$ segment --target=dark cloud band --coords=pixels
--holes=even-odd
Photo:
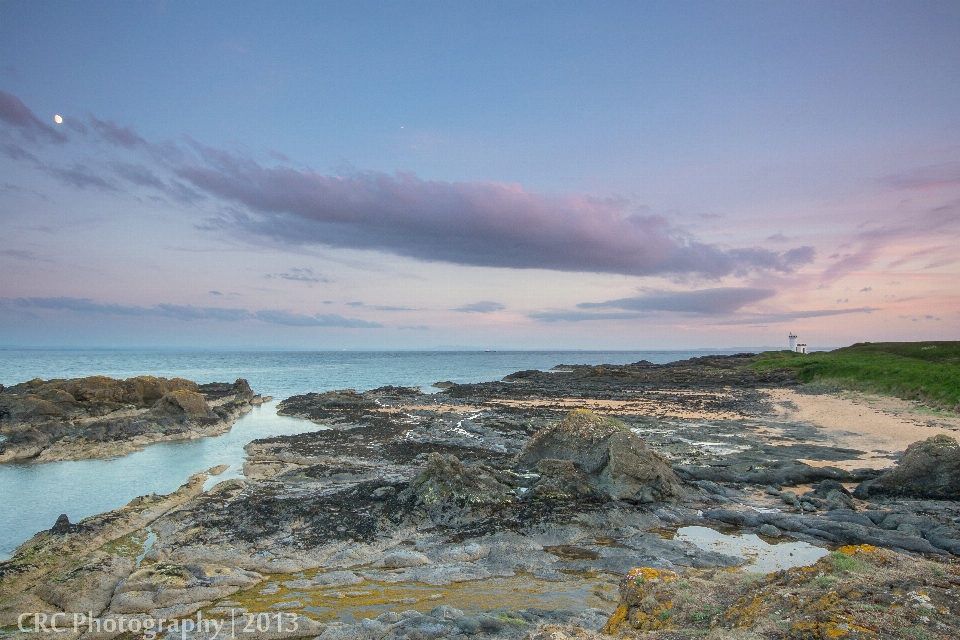
[[[199,162],[178,167],[176,174],[199,190],[246,206],[253,214],[224,221],[224,226],[289,244],[310,244],[378,250],[422,260],[477,266],[617,273],[637,275],[680,273],[718,277],[761,270],[790,271],[813,260],[814,250],[808,246],[777,253],[761,248],[726,249],[688,239],[661,217],[630,214],[626,201],[574,195],[550,196],[526,192],[520,186],[485,182],[459,183],[423,180],[412,174],[362,173],[350,176],[333,176],[281,167],[267,168],[252,160],[202,147]]]
[[[17,129],[23,137],[29,140],[39,142],[50,142],[60,144],[67,142],[69,138],[50,125],[43,122],[16,96],[0,90],[0,120]]]
[[[481,301],[469,304],[453,309],[455,311],[467,313],[491,313],[505,309],[505,306],[499,303],[492,301]]]
[[[862,307],[858,308],[824,310],[813,310],[774,314],[763,314],[717,322],[718,325],[754,325],[783,323],[803,319],[861,313],[871,313],[881,309],[873,307]]]
[[[154,189],[186,204],[210,195],[223,203],[242,205],[199,228],[225,230],[252,239],[267,238],[286,246],[316,245],[381,251],[415,259],[473,266],[647,275],[689,274],[713,278],[762,271],[790,272],[814,260],[814,248],[805,246],[781,252],[757,247],[731,248],[700,242],[659,216],[636,214],[626,200],[578,195],[547,195],[528,192],[518,185],[489,182],[452,182],[424,180],[413,174],[368,172],[342,176],[299,170],[286,166],[266,166],[251,158],[214,149],[188,139],[184,144],[148,142],[131,129],[90,116],[88,128],[76,128],[82,139],[106,143],[118,153],[137,153],[147,164],[113,161],[100,166],[101,176],[88,167],[45,167],[46,171],[79,188],[115,189],[119,183]],[[68,141],[65,135],[40,121],[16,96],[0,92],[0,116],[37,144]]]
[[[597,303],[581,303],[576,306],[582,309],[610,308],[637,311],[661,311],[715,315],[732,313],[747,305],[772,297],[776,294],[776,290],[744,287],[722,287],[702,290],[675,292],[662,291],[649,293],[642,296],[613,300]]]
[[[102,303],[86,298],[59,297],[0,298],[0,305],[25,309],[39,309],[69,311],[82,314],[111,315],[115,316],[164,317],[183,321],[204,320],[212,320],[226,322],[236,322],[256,320],[268,323],[289,326],[337,327],[348,328],[383,328],[381,324],[354,318],[346,318],[336,314],[325,314],[307,315],[285,310],[263,310],[255,312],[240,308],[208,307],[200,307],[163,303],[148,307]]]

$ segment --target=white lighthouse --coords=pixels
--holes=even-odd
[[[797,341],[798,336],[791,331],[788,337],[789,339],[789,347],[791,351],[796,351]]]

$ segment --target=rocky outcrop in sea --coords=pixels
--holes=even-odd
[[[33,380],[0,390],[0,462],[42,462],[113,457],[133,452],[153,443],[167,440],[190,439],[221,434],[228,430],[239,416],[265,400],[252,391],[246,380],[239,379],[234,383],[213,383],[200,385],[186,379],[143,376],[121,380],[100,376],[65,380]]]

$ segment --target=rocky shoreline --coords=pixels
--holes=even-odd
[[[19,462],[46,462],[124,456],[156,442],[198,438],[219,435],[229,430],[240,415],[268,400],[253,392],[245,380],[239,379],[234,383],[211,383],[202,385],[180,378],[170,379],[146,376],[120,380],[102,376],[46,381],[37,379],[0,390],[0,463]]]
[[[341,639],[473,637],[552,639],[650,633],[647,637],[902,637],[907,624],[934,638],[949,638],[960,621],[956,598],[960,577],[960,503],[956,494],[960,446],[948,436],[938,435],[910,447],[891,472],[855,464],[869,452],[834,445],[814,423],[784,420],[768,390],[798,388],[792,372],[745,370],[751,355],[698,358],[670,365],[558,366],[553,372],[521,371],[499,382],[465,385],[447,384],[435,395],[404,387],[299,395],[282,401],[278,413],[315,421],[318,431],[250,442],[243,479],[226,480],[204,493],[202,473],[173,495],[140,498],[123,509],[41,532],[0,565],[0,627],[14,627],[21,612],[83,612],[115,621],[201,617],[214,620],[264,614],[288,620],[284,627],[250,631],[248,637]],[[749,557],[696,544],[683,534],[691,526],[755,536],[774,547],[786,540],[837,549],[818,564],[749,580]],[[905,607],[887,627],[868,624],[870,607]],[[120,638],[102,630],[57,637]],[[214,639],[214,632],[192,630],[188,637]]]

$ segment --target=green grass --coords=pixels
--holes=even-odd
[[[867,563],[853,556],[837,551],[829,554],[828,560],[832,569],[837,571],[860,572],[865,571],[868,567]]]
[[[697,611],[689,614],[691,621],[699,623],[700,622],[708,622],[716,615],[722,611],[720,609],[710,606],[706,606]]]
[[[903,631],[907,636],[913,638],[917,638],[921,640],[933,640],[933,637],[925,628],[918,626],[908,628],[904,628]]]
[[[836,583],[837,579],[833,576],[826,575],[828,576],[819,576],[813,580],[813,583],[819,587],[826,588],[832,587]]]
[[[742,575],[742,584],[751,584],[759,581],[763,579],[767,574],[759,572],[744,572]]]
[[[920,401],[931,406],[952,411],[960,411],[960,341],[950,342],[879,343],[861,343],[827,352],[820,352],[804,355],[786,351],[765,352],[749,367],[756,370],[795,369],[800,382],[828,384],[850,389],[896,396],[905,399]]]
[[[516,613],[510,612],[497,613],[496,617],[498,620],[507,624],[522,626],[526,624],[524,620],[518,617]]]

